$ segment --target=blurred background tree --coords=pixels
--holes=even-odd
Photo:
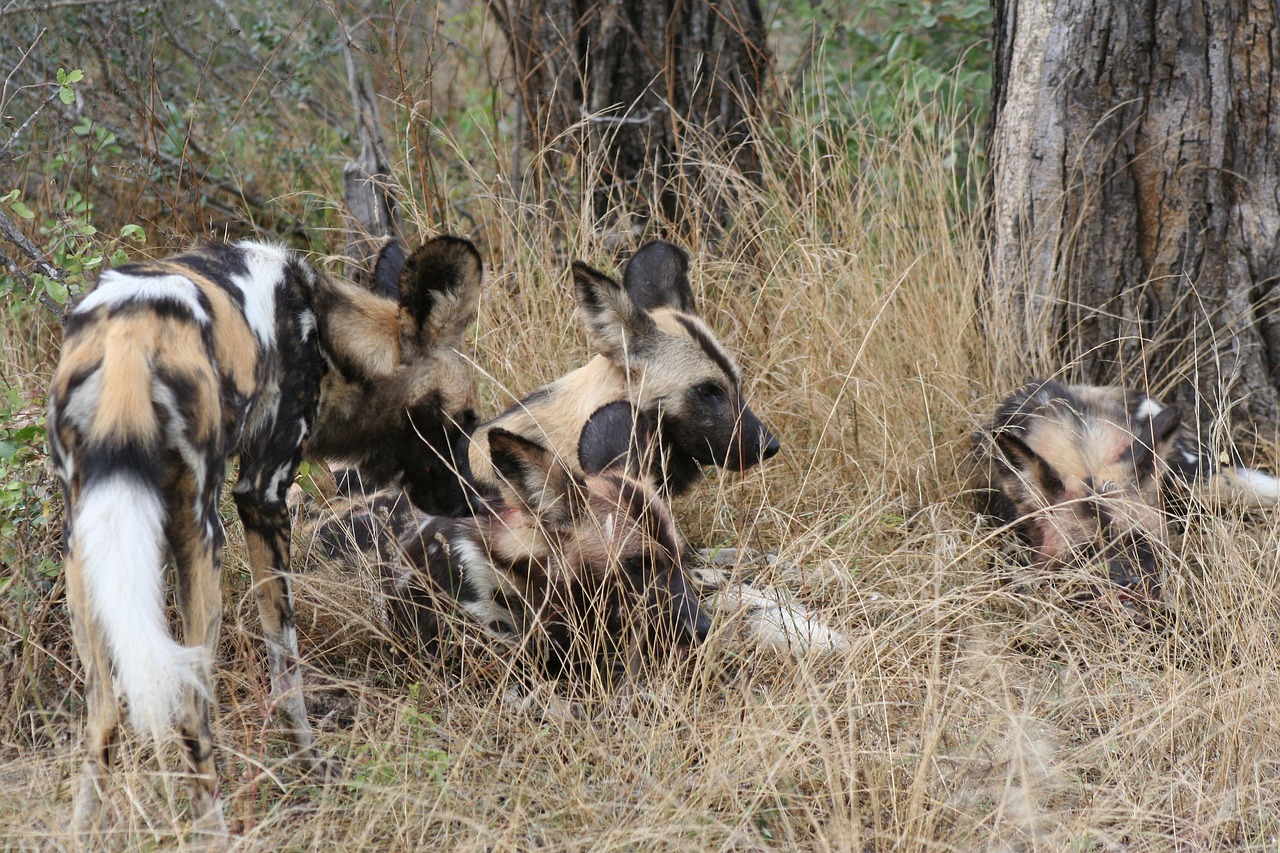
[[[718,220],[732,199],[724,197],[725,182],[708,175],[697,164],[700,149],[708,161],[733,163],[748,180],[759,173],[754,141],[760,117],[759,98],[771,68],[764,13],[758,0],[666,0],[656,3],[643,0],[490,0],[489,6],[507,38],[521,126],[533,150],[551,158],[568,149],[590,161],[592,152],[604,152],[602,171],[594,176],[594,216],[602,218],[624,211],[659,217],[669,226],[696,223],[698,216],[691,216],[690,199],[704,200],[693,208],[710,211]],[[545,198],[560,196],[555,187],[540,187]]]

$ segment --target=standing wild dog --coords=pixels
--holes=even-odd
[[[984,513],[1016,528],[1035,551],[1036,564],[1051,567],[1074,563],[1103,565],[1113,583],[1152,601],[1158,598],[1164,570],[1163,559],[1167,546],[1166,502],[1195,483],[1204,482],[1259,503],[1273,504],[1280,496],[1280,483],[1270,476],[1242,466],[1220,468],[1210,452],[1183,428],[1179,408],[1162,404],[1143,393],[1127,388],[1072,385],[1040,380],[1029,382],[1001,403],[991,424],[976,436],[978,492]]]
[[[134,727],[158,736],[176,720],[191,762],[193,807],[215,830],[222,827],[210,721],[212,674],[221,610],[219,498],[229,456],[239,455],[239,480],[232,491],[242,520],[268,655],[273,699],[287,715],[302,761],[323,773],[335,768],[316,748],[303,700],[288,571],[290,523],[284,499],[303,455],[345,458],[389,476],[399,472],[412,499],[429,512],[463,511],[467,499],[450,460],[465,427],[471,425],[474,388],[462,347],[464,330],[476,312],[482,267],[472,244],[443,236],[421,246],[404,267],[398,302],[325,274],[284,249],[258,243],[208,244],[164,261],[134,263],[106,273],[70,314],[48,404],[51,455],[66,496],[66,573],[75,640],[87,676],[87,753],[73,821],[80,833],[97,823],[123,696]],[[166,625],[163,568],[167,554],[173,565],[184,644],[174,641]]]
[[[545,445],[577,473],[600,471],[624,458],[633,472],[653,477],[669,495],[686,492],[710,464],[741,472],[776,454],[781,445],[745,403],[739,369],[694,310],[694,296],[687,277],[688,256],[672,243],[652,242],[638,250],[626,266],[623,285],[578,261],[573,267],[575,297],[597,356],[584,366],[537,390],[475,431],[470,454],[471,473],[481,495],[495,493],[500,486],[487,453],[487,434],[494,428],[504,429]]]
[[[448,614],[458,610],[499,642],[528,651],[546,676],[584,676],[591,672],[635,678],[645,657],[704,640],[711,624],[688,585],[685,566],[688,551],[661,496],[654,487],[617,469],[582,477],[571,472],[549,451],[518,435],[493,428],[487,443],[502,495],[468,519],[422,516],[401,540],[402,559],[384,570],[384,586],[393,630],[436,654],[445,639]]]

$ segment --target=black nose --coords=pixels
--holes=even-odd
[[[762,429],[762,445],[761,456],[762,460],[767,460],[780,453],[781,445],[777,438],[767,430]]]
[[[711,630],[711,621],[699,607],[693,626],[692,631],[694,641],[699,644],[705,642],[709,635]]]

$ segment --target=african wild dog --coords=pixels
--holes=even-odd
[[[327,775],[336,768],[316,747],[303,699],[289,578],[290,522],[284,499],[303,455],[345,458],[388,475],[402,471],[407,491],[424,510],[462,512],[467,500],[449,461],[464,429],[473,423],[473,381],[462,348],[464,330],[476,312],[482,269],[478,253],[466,240],[441,236],[418,248],[404,269],[397,302],[328,275],[282,248],[251,242],[206,244],[167,260],[133,263],[106,273],[69,315],[49,399],[51,455],[66,496],[65,542],[68,595],[76,644],[86,672],[88,750],[73,819],[78,833],[96,825],[119,721],[117,693],[126,699],[133,727],[158,737],[177,719],[189,756],[195,811],[215,828],[222,827],[210,721],[213,664],[221,612],[219,499],[229,456],[239,455],[240,471],[233,493],[244,528],[269,660],[273,700],[285,708],[302,760]],[[167,554],[173,563],[184,645],[173,640],[166,624],[163,568]]]
[[[401,540],[402,560],[384,569],[384,585],[393,630],[439,654],[450,612],[458,611],[504,645],[528,651],[546,676],[635,676],[646,657],[704,640],[711,624],[686,583],[687,549],[662,498],[652,486],[617,469],[582,477],[570,472],[551,452],[520,436],[494,428],[487,444],[501,487],[501,498],[488,503],[473,518],[455,519],[421,516]]]
[[[503,562],[492,554],[488,542],[514,543],[514,554],[529,544],[520,540],[517,532],[537,527],[537,518],[523,509],[529,501],[510,502],[497,498],[479,503],[478,522],[433,518],[417,511],[399,489],[384,489],[368,494],[339,487],[344,494],[328,502],[320,513],[308,513],[313,549],[308,553],[334,563],[346,574],[373,569],[382,577],[394,633],[434,653],[456,610],[469,621],[489,626],[489,635],[510,642],[536,639],[511,628],[521,623],[507,602],[491,603],[473,591],[494,588],[495,568]],[[771,556],[746,553],[731,548],[681,554],[687,590],[696,597],[702,611],[724,628],[723,637],[743,643],[754,651],[764,650],[799,657],[840,652],[850,648],[849,640],[785,592],[749,583],[734,570],[741,564],[784,566]],[[578,630],[559,634],[559,641],[581,644],[600,638],[599,632]],[[460,554],[481,554],[480,558],[449,560],[448,595],[440,594],[444,588],[441,559]],[[422,545],[423,537],[452,543],[451,533],[463,536],[446,554],[433,545]],[[648,498],[656,514],[669,512],[658,494]],[[307,500],[303,492],[295,486],[290,497],[299,503]],[[590,485],[601,481],[597,477],[570,475]],[[467,542],[481,542],[481,551],[467,550]],[[606,472],[616,480],[624,473],[619,467]],[[504,441],[531,444],[524,439],[504,436]],[[417,557],[405,563],[405,547]],[[535,451],[549,465],[547,451]],[[436,572],[423,574],[424,563]]]
[[[985,513],[1017,529],[1034,550],[1036,564],[1051,567],[1073,563],[1102,564],[1112,582],[1150,601],[1158,600],[1168,536],[1166,515],[1169,499],[1204,481],[1260,503],[1275,503],[1280,496],[1280,483],[1268,475],[1239,465],[1219,469],[1214,457],[1182,424],[1180,409],[1163,405],[1142,392],[1126,388],[1071,385],[1037,379],[1025,385],[1001,403],[992,422],[975,436],[979,500]]]
[[[694,296],[688,280],[688,256],[672,243],[652,242],[638,250],[627,264],[622,285],[579,261],[572,266],[576,299],[596,355],[589,363],[529,395],[475,431],[470,456],[471,474],[481,494],[494,494],[499,486],[487,453],[487,432],[499,427],[545,445],[579,473],[604,470],[619,459],[628,459],[632,472],[652,476],[670,495],[686,492],[701,475],[703,466],[716,465],[740,472],[776,455],[781,445],[745,403],[739,369],[694,310]]]

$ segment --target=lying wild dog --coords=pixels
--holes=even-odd
[[[212,673],[221,613],[220,547],[224,538],[218,508],[228,457],[239,455],[239,478],[233,492],[244,530],[268,655],[273,701],[284,707],[302,761],[327,775],[336,768],[317,748],[303,699],[289,578],[290,521],[284,499],[304,454],[350,460],[401,482],[413,500],[426,511],[463,512],[467,498],[452,468],[451,455],[473,417],[474,381],[462,349],[464,330],[476,312],[483,267],[475,248],[465,240],[440,236],[419,248],[404,268],[397,302],[327,274],[282,248],[253,242],[205,244],[168,260],[133,263],[106,273],[69,315],[48,402],[51,457],[65,494],[66,581],[76,644],[85,668],[88,713],[87,752],[73,819],[78,833],[97,823],[123,696],[134,727],[159,737],[176,719],[191,763],[193,807],[214,829],[222,827],[211,727]],[[184,643],[173,640],[166,624],[163,569],[167,554],[173,565]]]
[[[385,597],[390,600],[395,632],[416,642],[420,638],[433,652],[450,619],[461,612],[464,619],[491,627],[490,635],[511,644],[522,637],[513,627],[528,622],[501,612],[502,605],[482,601],[478,607],[465,608],[466,594],[437,595],[430,601],[434,606],[415,609],[413,618],[406,618],[403,587],[420,572],[402,558],[405,543],[421,554],[424,532],[459,531],[480,541],[514,541],[517,553],[528,544],[516,532],[537,527],[537,517],[519,512],[529,501],[485,502],[477,515],[481,522],[433,518],[415,510],[400,490],[386,489],[370,494],[357,492],[328,501],[318,512],[307,513],[315,522],[309,534],[314,551],[346,572],[374,566],[382,577],[393,579]],[[727,628],[727,635],[755,650],[767,650],[797,657],[843,651],[850,647],[846,637],[827,626],[790,595],[744,581],[734,570],[740,564],[765,564],[777,562],[769,556],[751,555],[732,549],[718,549],[714,552],[683,552],[681,559],[687,588],[697,599],[702,611]],[[494,559],[487,545],[478,552],[455,546],[453,553],[482,554],[484,559],[454,560],[450,590],[493,589]],[[419,582],[419,598],[441,586]],[[501,535],[485,536],[494,527],[494,517],[502,517]],[[657,512],[668,512],[658,495],[649,499]],[[560,477],[598,483],[599,479],[560,473]],[[295,487],[290,500],[303,501],[305,495]],[[537,457],[549,465],[549,453],[538,448]],[[588,630],[572,642],[587,642],[592,636]],[[501,432],[504,442],[526,441]],[[613,469],[607,473],[616,479],[623,473]]]
[[[458,611],[501,644],[531,655],[545,676],[581,678],[635,678],[644,660],[704,640],[711,624],[689,587],[685,569],[688,552],[664,501],[652,486],[619,470],[584,476],[571,473],[551,452],[520,436],[496,428],[489,433],[488,447],[502,496],[467,519],[421,517],[401,540],[402,560],[386,569],[384,587],[393,631],[439,655],[451,613]]]
[[[626,266],[623,285],[579,261],[573,267],[575,297],[596,356],[586,365],[531,394],[476,430],[469,458],[472,476],[480,495],[495,494],[500,486],[487,453],[487,434],[497,427],[546,445],[578,474],[604,470],[619,459],[627,459],[632,473],[650,476],[669,494],[683,494],[699,479],[704,466],[716,465],[740,472],[776,455],[781,445],[744,402],[741,377],[737,365],[694,311],[694,296],[688,280],[688,256],[672,243],[651,242],[637,251]]]
[[[1001,403],[992,422],[975,436],[979,498],[984,512],[1002,523],[1014,525],[1034,551],[1036,564],[1050,568],[1073,563],[1102,565],[1113,583],[1152,602],[1158,600],[1165,567],[1168,536],[1166,518],[1169,501],[1194,485],[1216,488],[1265,505],[1280,500],[1280,482],[1266,474],[1238,465],[1219,467],[1213,454],[1183,427],[1179,408],[1162,404],[1142,392],[1126,388],[1071,385],[1041,379],[1026,384]]]

